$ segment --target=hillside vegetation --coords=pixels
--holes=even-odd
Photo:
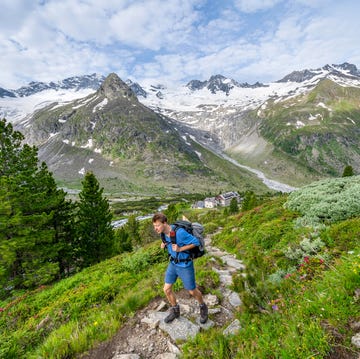
[[[359,100],[360,88],[343,87],[325,78],[312,90],[306,94],[282,101],[269,101],[267,107],[260,111],[259,117],[263,119],[260,128],[260,132],[263,137],[275,146],[283,155],[309,171],[324,176],[339,176],[346,164],[352,165],[357,173],[360,169],[359,165],[360,153],[358,144],[360,136],[359,128],[360,120]]]
[[[358,358],[359,350],[351,344],[351,338],[356,332],[355,324],[360,322],[360,205],[360,176],[317,182],[290,194],[263,198],[252,202],[254,208],[230,216],[226,210],[193,210],[177,206],[177,216],[183,214],[204,224],[208,235],[212,235],[213,244],[236,255],[246,266],[246,276],[235,275],[233,289],[240,294],[243,301],[242,309],[237,314],[242,328],[236,335],[224,336],[222,328],[215,327],[199,334],[181,347],[185,358]],[[158,240],[151,236],[131,253],[124,253],[85,269],[52,285],[42,286],[32,291],[14,292],[12,296],[0,302],[0,328],[1,332],[0,357],[9,358],[73,358],[101,342],[112,337],[134,312],[143,307],[153,298],[162,295],[163,275],[166,265],[166,257],[160,249]],[[216,292],[217,274],[213,271],[211,257],[205,256],[195,261],[199,284],[206,293]],[[151,232],[152,228],[150,221],[142,221],[141,233]],[[176,289],[182,288],[179,282]]]

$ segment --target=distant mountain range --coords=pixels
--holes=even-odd
[[[196,153],[195,144],[203,149],[227,155],[250,167],[261,170],[272,178],[294,185],[300,185],[321,177],[340,175],[344,166],[351,164],[356,172],[360,173],[360,73],[354,64],[345,63],[338,65],[327,65],[321,68],[296,71],[273,83],[263,84],[258,82],[252,85],[239,82],[221,75],[215,75],[204,81],[193,80],[182,86],[167,87],[161,84],[144,86],[129,80],[123,82],[114,74],[106,78],[98,75],[80,76],[49,83],[33,82],[16,90],[0,89],[0,115],[15,123],[26,133],[28,141],[40,147],[40,153],[54,168],[74,150],[87,151],[86,161],[96,162],[91,156],[100,156],[102,165],[98,164],[98,169],[106,178],[118,176],[119,171],[109,167],[109,163],[118,163],[126,187],[142,178],[149,184],[151,177],[161,179],[161,186],[168,180],[176,187],[174,179],[190,176],[185,186],[187,191],[195,179],[188,174],[197,169],[208,179],[213,177],[211,189],[218,183],[224,185],[228,179],[219,180],[221,171],[214,172],[214,158],[203,167],[205,154]],[[174,175],[171,180],[151,163],[156,162],[156,145],[160,153],[172,152],[166,162],[173,164],[172,168],[165,166]],[[73,175],[67,174],[60,177],[75,181],[81,171],[80,162],[76,160],[78,154],[73,153]],[[58,145],[69,145],[66,152],[59,151]],[[138,177],[130,174],[130,161],[132,170],[139,173]],[[168,140],[171,136],[177,145],[171,146]],[[174,162],[176,152],[183,158]],[[114,91],[109,90],[109,84],[114,83]]]
[[[85,97],[61,104],[55,102],[42,107],[26,118],[16,123],[15,127],[24,134],[27,142],[39,148],[39,158],[47,163],[56,178],[68,187],[78,186],[86,171],[94,172],[109,192],[148,195],[185,192],[199,192],[204,193],[208,191],[243,187],[263,190],[267,187],[258,180],[254,180],[254,176],[226,161],[219,164],[219,157],[207,151],[178,129],[176,124],[170,119],[153,111],[139,102],[133,91],[115,74],[110,74],[104,81],[98,90]],[[252,181],[252,185],[243,185]]]
[[[62,90],[73,90],[78,91],[84,89],[91,89],[95,91],[97,90],[105,79],[105,76],[99,75],[95,74],[89,75],[77,76],[68,78],[57,82],[51,82],[47,83],[43,82],[31,82],[27,85],[14,90],[0,88],[0,97],[25,97],[30,96],[43,91],[49,90],[53,90],[57,91]]]

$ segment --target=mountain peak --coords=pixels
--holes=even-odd
[[[127,84],[120,79],[118,75],[114,73],[110,73],[105,79],[101,86],[100,87],[99,92],[101,93],[110,100],[112,100],[121,96],[128,98],[136,98],[135,94],[134,93]]]
[[[307,70],[309,69],[298,71],[294,71],[283,78],[277,81],[278,83],[285,82],[296,82],[300,83],[305,81],[310,80],[316,76],[326,78],[331,78],[335,77],[341,79],[352,79],[359,80],[360,76],[360,72],[355,65],[346,62],[340,65],[334,64],[330,65],[328,64],[320,68]]]
[[[250,88],[265,87],[262,83],[257,82],[253,85],[251,85],[246,82],[241,84],[235,80],[224,76],[220,74],[215,74],[217,75],[212,75],[209,79],[205,81],[195,80],[190,81],[186,86],[192,91],[199,90],[206,88],[213,94],[215,94],[218,92],[224,92],[228,96],[233,88],[237,87],[238,88]]]

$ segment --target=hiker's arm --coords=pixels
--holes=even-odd
[[[179,252],[186,251],[191,249],[195,247],[195,245],[193,244],[191,244],[180,247],[178,245],[174,244],[173,243],[172,247],[174,251]]]

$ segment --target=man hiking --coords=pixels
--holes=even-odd
[[[196,246],[200,245],[199,240],[182,228],[178,228],[176,232],[176,238],[172,227],[167,222],[167,217],[162,213],[155,213],[152,219],[153,226],[156,232],[162,235],[162,239],[161,248],[167,248],[169,255],[169,264],[166,271],[165,277],[164,292],[171,306],[168,316],[164,320],[167,324],[180,316],[180,308],[172,288],[178,277],[182,280],[184,287],[200,304],[200,323],[205,324],[208,318],[208,309],[201,292],[196,286],[195,279],[195,273],[193,261],[188,251]]]

